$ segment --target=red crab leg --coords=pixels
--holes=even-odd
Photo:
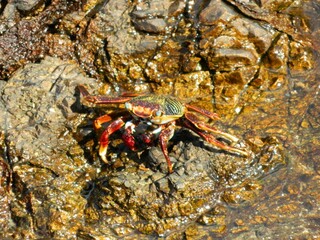
[[[194,106],[193,105],[185,104],[185,105],[187,109],[191,109],[203,115],[208,117],[213,120],[218,119],[219,119],[219,118],[218,114],[210,112],[210,111]]]
[[[80,85],[78,85],[78,88],[81,93],[84,97],[86,101],[96,104],[101,104],[124,103],[132,99],[133,98],[129,96],[125,97],[112,97],[100,96],[96,96],[90,95],[90,94],[85,87],[86,86]]]
[[[105,114],[106,115],[103,115],[94,120],[94,127],[96,130],[101,128],[102,127],[102,123],[103,124],[112,120],[112,119],[109,115]]]
[[[229,140],[233,142],[238,142],[239,140],[238,138],[232,135],[217,129],[217,128],[214,127],[202,122],[197,116],[189,112],[187,112],[186,114],[185,112],[185,117],[197,127],[198,129],[214,133],[224,137]]]
[[[171,122],[173,123],[162,130],[159,136],[159,140],[160,146],[164,155],[165,158],[167,162],[168,168],[168,172],[171,173],[173,172],[172,168],[172,164],[170,159],[169,156],[167,146],[168,141],[170,140],[174,133],[174,122]]]
[[[121,94],[121,97],[132,97],[130,98],[140,96],[142,95],[145,95],[147,93],[135,93],[129,92],[125,92]]]
[[[123,126],[125,125],[125,123],[122,118],[119,118],[111,123],[103,132],[100,138],[100,141],[99,154],[102,160],[106,163],[108,162],[106,158],[108,143],[109,145],[109,136],[113,133],[118,130]]]
[[[218,140],[213,136],[207,133],[201,132],[200,131],[195,133],[199,134],[202,137],[208,142],[226,151],[237,153],[243,156],[247,156],[249,155],[246,151],[236,148],[229,146],[223,143]]]
[[[239,149],[234,147],[229,146],[218,140],[212,135],[206,132],[205,132],[201,130],[206,130],[204,129],[198,128],[198,127],[195,123],[188,119],[190,121],[184,121],[183,123],[186,127],[190,129],[206,140],[208,142],[220,148],[221,149],[232,152],[237,153],[244,156],[248,156],[250,154],[244,150]],[[214,129],[216,133],[220,133],[221,131]],[[237,138],[231,135],[232,137],[237,139]],[[221,132],[224,134],[227,134],[225,133]]]

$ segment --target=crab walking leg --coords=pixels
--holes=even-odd
[[[102,96],[96,95],[98,96],[90,95],[90,94],[86,88],[82,85],[78,85],[78,88],[80,92],[84,97],[86,101],[96,104],[110,104],[114,103],[115,104],[119,103],[124,103],[132,99],[132,97],[131,96],[117,97],[110,97]]]
[[[189,109],[193,110],[203,115],[208,117],[213,120],[220,119],[218,115],[219,114],[213,113],[205,109],[200,108],[192,105],[186,104],[185,105],[187,109]]]
[[[248,152],[245,151],[234,147],[229,146],[219,141],[214,137],[211,135],[207,133],[201,132],[196,132],[207,141],[215,146],[216,146],[224,150],[231,152],[237,153],[243,156],[247,156],[246,157],[249,155]]]
[[[168,141],[170,140],[174,133],[174,122],[171,122],[173,123],[163,129],[160,134],[159,136],[159,140],[160,146],[164,155],[165,158],[167,162],[168,168],[168,172],[171,173],[173,172],[172,168],[172,164],[169,157],[167,146]]]
[[[106,163],[108,162],[106,158],[107,150],[109,142],[109,136],[113,133],[118,130],[123,126],[125,125],[125,123],[122,118],[119,118],[111,123],[103,132],[100,138],[100,141],[99,154],[102,160]]]
[[[198,128],[201,130],[208,131],[226,138],[227,139],[235,143],[236,143],[240,140],[238,138],[232,135],[217,129],[209,125],[204,123],[195,115],[193,113],[187,112],[186,114],[185,112],[185,117],[191,122]]]
[[[190,122],[186,121],[183,122],[186,127],[190,129],[196,133],[208,142],[217,147],[223,150],[231,152],[237,153],[243,156],[249,156],[249,154],[247,151],[243,150],[233,147],[229,146],[218,140],[212,135],[208,133],[202,131],[193,126]]]

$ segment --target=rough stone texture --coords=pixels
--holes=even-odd
[[[4,207],[3,217],[14,220],[14,224],[6,226],[6,234],[12,234],[16,228],[29,227],[28,236],[32,238],[42,236],[63,237],[68,238],[80,231],[86,236],[86,232],[97,224],[106,226],[103,231],[115,231],[118,236],[124,236],[136,230],[146,234],[155,233],[159,235],[166,235],[174,229],[182,227],[193,222],[222,199],[233,204],[238,204],[243,188],[254,183],[254,179],[262,176],[272,169],[285,164],[282,146],[275,140],[264,139],[259,146],[249,143],[256,155],[246,158],[215,150],[208,144],[204,144],[187,130],[178,131],[172,142],[173,146],[170,156],[174,164],[174,173],[168,175],[166,162],[161,151],[156,147],[138,154],[131,152],[120,141],[109,146],[110,165],[99,166],[99,161],[89,164],[90,159],[95,159],[96,152],[88,152],[86,138],[92,142],[96,139],[80,134],[87,132],[80,126],[83,109],[78,98],[74,97],[77,84],[93,82],[92,79],[84,78],[76,67],[70,63],[53,58],[47,58],[39,64],[29,64],[17,72],[2,88],[1,107],[4,111],[4,123],[1,130],[3,135],[2,150],[7,159],[1,159],[4,184],[1,189],[5,196],[1,203]],[[242,201],[250,201],[254,195],[244,194]],[[12,189],[5,187],[12,180]],[[83,221],[91,223],[84,227]],[[7,209],[9,204],[13,210]]]
[[[210,63],[209,67],[212,69],[220,69],[223,71],[230,71],[239,68],[245,67],[249,65],[256,65],[258,59],[255,52],[251,52],[246,50],[240,49],[232,49],[224,48],[222,49],[218,49],[214,50],[213,56],[212,60],[209,56],[208,60]]]
[[[11,74],[21,66],[30,61],[37,61],[44,58],[48,50],[47,44],[44,44],[45,37],[51,25],[67,11],[74,6],[74,3],[59,1],[55,1],[42,11],[40,9],[38,14],[32,12],[42,5],[42,0],[38,1],[6,1],[3,7],[3,11],[0,16],[0,30],[1,34],[0,39],[0,68],[1,72],[0,79],[6,79],[11,76]],[[25,16],[25,14],[34,14],[35,16]]]
[[[1,149],[6,161],[10,164],[11,174],[12,191],[7,200],[11,209],[11,219],[15,222],[7,226],[7,237],[11,236],[16,231],[14,227],[21,228],[26,227],[30,228],[27,234],[30,238],[34,238],[36,232],[42,231],[45,236],[49,237],[51,232],[55,232],[56,236],[62,235],[66,237],[75,234],[76,229],[72,230],[76,216],[82,215],[82,208],[85,202],[81,196],[82,182],[75,180],[87,174],[86,160],[80,156],[82,152],[73,136],[76,130],[75,125],[79,119],[79,115],[72,110],[75,106],[75,88],[78,84],[90,81],[90,79],[82,77],[79,69],[70,63],[64,62],[57,59],[47,58],[40,64],[31,64],[16,72],[9,82],[2,86],[1,97],[2,119],[4,123],[1,127],[2,145]],[[23,232],[15,233],[22,237]]]
[[[213,1],[126,1],[122,0],[54,1],[31,1],[2,1],[0,5],[0,78],[8,82],[0,81],[1,94],[0,115],[0,174],[1,238],[118,238],[153,238],[156,233],[171,239],[223,238],[228,239],[259,238],[319,238],[319,130],[319,1]],[[166,164],[158,147],[139,153],[130,152],[121,142],[119,133],[115,134],[109,146],[109,165],[101,164],[96,153],[98,132],[94,134],[91,124],[93,119],[106,111],[115,115],[119,114],[114,106],[108,110],[82,107],[75,96],[75,86],[78,80],[89,83],[89,90],[110,95],[128,91],[175,95],[182,100],[219,113],[221,120],[209,123],[242,138],[258,154],[254,162],[219,152],[204,143],[187,131],[177,130],[169,149],[176,171],[172,176],[166,176]],[[73,72],[76,63],[85,71],[81,74]],[[82,74],[96,78],[98,82],[83,78]],[[142,203],[149,203],[148,208],[141,209]],[[49,59],[47,55],[66,60]],[[284,159],[288,161],[288,168],[282,164]],[[201,190],[208,194],[199,196]],[[29,61],[37,64],[26,65]]]
[[[137,30],[152,33],[163,33],[165,32],[166,24],[164,20],[162,19],[157,18],[155,19],[138,20],[134,20],[134,23]]]
[[[42,0],[16,0],[15,3],[16,8],[21,11],[24,12],[28,12],[33,11],[42,4],[43,4],[44,1]]]
[[[317,39],[316,35],[310,34],[306,21],[307,18],[300,18],[295,15],[296,11],[296,6],[290,1],[270,1],[271,4],[266,4],[261,8],[257,2],[252,1],[252,2],[229,0],[228,2],[234,5],[244,14],[255,19],[264,21],[268,23],[274,28],[280,32],[284,31],[289,35],[296,41],[303,41],[305,45],[310,46],[316,46],[316,48],[319,48],[319,39]],[[316,8],[308,4],[305,7],[302,3],[301,7],[307,11],[316,11]]]

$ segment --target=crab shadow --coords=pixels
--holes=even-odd
[[[76,86],[74,95],[75,99],[75,101],[70,107],[73,113],[81,114],[82,115],[86,115],[85,120],[83,120],[77,125],[76,130],[73,134],[74,139],[78,142],[79,146],[82,148],[83,152],[85,158],[89,164],[93,164],[95,158],[93,153],[93,149],[96,149],[98,145],[97,136],[97,135],[93,128],[93,124],[94,118],[90,116],[90,115],[94,114],[95,116],[94,109],[86,106],[81,103],[80,96],[80,92]]]

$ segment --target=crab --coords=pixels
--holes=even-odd
[[[234,147],[234,145],[240,141],[237,137],[222,131],[202,121],[197,115],[198,114],[213,120],[219,119],[218,115],[207,110],[191,105],[182,103],[174,97],[161,95],[149,94],[126,94],[116,97],[111,97],[99,95],[91,95],[83,84],[77,87],[86,101],[97,105],[116,104],[124,104],[128,113],[111,122],[103,131],[100,138],[99,155],[104,162],[108,164],[107,155],[107,151],[110,135],[123,128],[122,138],[124,142],[131,150],[136,151],[144,147],[149,147],[154,145],[158,141],[167,163],[169,173],[173,173],[173,168],[167,148],[169,140],[173,137],[176,126],[184,127],[191,130],[208,142],[214,146],[225,151],[241,155],[246,157],[250,154],[246,149]],[[98,129],[102,127],[104,123],[111,121],[112,119],[109,115],[105,114],[97,118],[94,122],[94,128]],[[219,136],[227,140],[229,144],[218,140],[215,135]]]

